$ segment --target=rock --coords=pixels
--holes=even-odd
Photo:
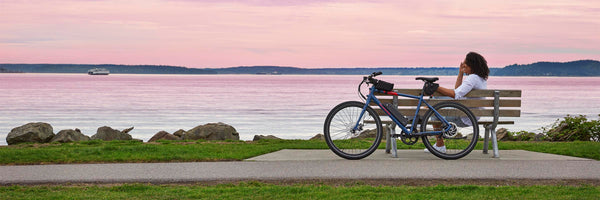
[[[79,129],[71,130],[73,129],[68,129],[66,130],[62,130],[57,133],[56,136],[54,136],[50,142],[57,142],[64,143],[80,141],[86,141],[90,140],[90,137],[83,134],[81,132]]]
[[[265,135],[255,135],[253,139],[253,141],[263,140],[268,139],[276,140],[280,140],[282,139],[272,135],[263,136]]]
[[[122,131],[120,132],[124,133],[128,133],[127,134],[132,130],[135,128],[134,127],[130,127],[130,128],[125,129]]]
[[[325,138],[323,134],[318,134],[309,139],[310,140],[325,140]]]
[[[128,132],[124,132],[117,130],[113,129],[110,127],[104,126],[97,129],[97,133],[90,138],[94,140],[98,139],[106,141],[117,140],[132,140],[132,136],[127,133],[133,129],[133,127],[123,130]]]
[[[27,142],[31,142],[44,143],[49,141],[56,135],[54,135],[52,126],[47,123],[40,122],[36,123],[29,123],[19,127],[13,128],[6,138],[7,144],[11,145],[21,143]]]
[[[470,134],[466,136],[465,139],[465,140],[470,141],[473,139],[473,134]],[[461,135],[458,136],[457,137],[457,138],[461,138],[465,136],[461,136],[463,135],[459,133],[457,133]]]
[[[187,131],[183,138],[185,140],[197,140],[201,139],[208,140],[239,140],[239,133],[235,129],[235,128],[229,125],[220,122],[218,123],[210,123],[203,125],[198,126],[192,129]]]
[[[370,129],[372,130],[366,130],[360,134],[357,138],[363,139],[364,138],[375,138],[376,136],[376,130],[374,129]],[[386,137],[387,132],[387,128],[382,128],[382,139]]]
[[[501,128],[496,131],[497,142],[498,141],[510,141],[513,139],[506,128]]]
[[[148,140],[148,142],[153,142],[159,140],[178,140],[182,139],[178,137],[165,131],[161,131],[157,133],[154,136]]]
[[[179,130],[172,134],[180,138],[184,138],[183,137],[186,133],[187,132],[182,129],[179,129]]]

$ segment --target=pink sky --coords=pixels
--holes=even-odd
[[[539,61],[557,61],[562,62],[583,59],[600,60],[600,1],[594,0],[555,1],[551,0],[487,1],[476,0],[460,1],[398,1],[274,0],[270,1],[218,0],[199,1],[187,0],[26,0],[0,0],[0,63],[152,64],[185,66],[194,68],[263,65],[274,65],[313,68],[338,67],[457,67],[468,51],[475,51],[484,55],[491,67],[502,67],[513,63],[526,64]]]

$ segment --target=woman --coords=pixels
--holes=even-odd
[[[459,68],[459,73],[457,77],[454,89],[447,88],[439,86],[436,91],[446,96],[456,99],[464,99],[466,94],[475,89],[487,89],[487,81],[489,73],[487,62],[484,57],[477,53],[473,52],[469,52]],[[447,151],[442,137],[438,135],[435,145],[433,147],[439,151],[444,153]],[[457,118],[447,120],[455,122],[458,126],[462,127],[471,126],[470,121],[455,117]],[[425,152],[429,152],[426,148]]]

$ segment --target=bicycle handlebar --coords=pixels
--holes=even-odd
[[[372,83],[376,83],[377,81],[377,79],[372,78],[382,74],[382,72],[380,71],[378,72],[374,72],[370,75],[366,77],[363,77],[363,82],[366,82],[368,84]]]
[[[361,93],[360,88],[363,83],[370,84],[378,83],[377,82],[378,80],[372,77],[375,77],[382,74],[382,72],[380,71],[378,72],[373,72],[371,75],[363,77],[363,81],[359,84],[358,89],[359,96],[363,99],[366,100],[366,97]]]

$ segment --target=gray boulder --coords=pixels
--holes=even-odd
[[[359,139],[370,138],[375,138],[377,134],[377,133],[375,129],[364,130],[359,136],[355,137]],[[387,135],[387,130],[388,129],[384,128],[382,130],[382,138],[385,138],[386,133]]]
[[[80,141],[86,141],[90,140],[90,137],[83,134],[81,132],[79,129],[74,129],[76,130],[70,129],[66,129],[68,130],[62,130],[57,133],[56,136],[54,136],[50,142],[57,142],[64,143]]]
[[[185,140],[197,140],[201,139],[208,140],[239,140],[239,133],[235,129],[235,128],[229,125],[220,122],[218,123],[210,123],[203,125],[198,126],[192,129],[187,131],[183,138]]]
[[[19,127],[13,128],[6,138],[7,144],[11,145],[20,143],[29,142],[44,143],[50,141],[54,136],[53,129],[51,125],[47,123],[39,122],[37,123],[29,123]]]
[[[173,135],[174,135],[180,138],[184,138],[183,137],[186,133],[187,132],[182,129],[179,129],[179,130],[173,133]]]
[[[498,142],[499,141],[514,141],[515,139],[512,135],[511,136],[506,128],[499,128],[501,129],[497,129],[496,134]]]
[[[282,140],[282,139],[277,137],[273,135],[266,135],[268,136],[262,135],[255,135],[253,139],[253,141],[263,140],[267,139],[274,140]]]
[[[153,137],[148,140],[148,142],[153,142],[159,140],[180,140],[182,139],[178,137],[165,131],[159,131],[161,132],[156,133]]]
[[[125,131],[121,131],[114,129],[110,127],[104,126],[97,129],[97,133],[90,138],[93,140],[98,139],[106,141],[117,140],[132,140],[132,136],[127,133],[133,129],[133,127],[123,130]]]
[[[325,138],[323,134],[318,134],[309,139],[310,140],[325,140]]]
[[[130,128],[125,129],[120,132],[124,133],[129,133],[132,129],[133,131],[134,127],[130,127]]]

